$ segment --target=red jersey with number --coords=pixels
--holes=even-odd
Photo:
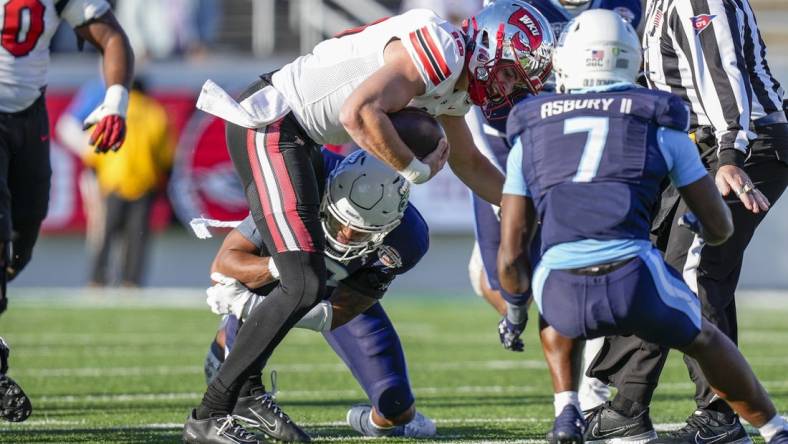
[[[30,106],[41,94],[41,88],[45,86],[50,55],[49,51],[50,41],[62,19],[74,28],[109,11],[110,5],[104,0],[0,0],[0,18],[2,22],[2,29],[0,33],[0,112],[15,112],[23,110]]]

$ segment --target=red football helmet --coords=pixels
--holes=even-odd
[[[540,91],[551,72],[551,60],[556,41],[552,29],[546,18],[530,4],[515,0],[499,0],[482,9],[479,13],[463,22],[463,28],[470,41],[466,58],[469,80],[468,92],[472,103],[483,107],[486,115],[492,114],[500,106],[513,106],[510,96],[523,93],[516,90],[507,96],[491,95],[493,81],[497,82],[499,70],[513,68],[519,79],[517,86],[533,94]],[[499,86],[494,90],[503,91],[503,87]]]

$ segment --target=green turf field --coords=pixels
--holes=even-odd
[[[204,386],[202,362],[218,319],[206,309],[192,308],[98,307],[83,303],[73,306],[53,306],[48,303],[27,303],[18,300],[0,320],[0,332],[13,346],[10,375],[19,381],[34,401],[34,413],[25,424],[0,424],[0,442],[16,443],[29,442],[179,442],[181,425],[190,409],[198,403]],[[551,387],[532,323],[527,334],[527,351],[520,355],[500,349],[495,330],[497,316],[478,299],[436,299],[411,297],[388,299],[385,304],[403,340],[419,409],[437,421],[441,442],[538,442],[549,427],[552,411]],[[354,379],[317,333],[296,330],[279,348],[268,367],[278,370],[279,400],[286,411],[320,442],[362,441],[343,423],[347,407],[365,399]],[[785,321],[788,308],[746,308],[741,310],[741,346],[783,413],[788,412],[788,359],[785,355],[788,326]],[[668,364],[651,413],[659,431],[675,426],[690,412],[692,389],[679,356],[673,355]]]

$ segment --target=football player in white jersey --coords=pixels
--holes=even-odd
[[[203,422],[205,433],[185,437],[191,442],[245,442],[238,428],[227,426],[226,416],[231,413],[241,386],[256,362],[265,361],[287,332],[319,300],[325,286],[324,241],[319,212],[322,183],[317,179],[321,162],[320,145],[354,141],[415,184],[426,182],[448,161],[453,171],[476,193],[492,203],[500,202],[504,176],[477,150],[463,117],[473,103],[481,105],[508,104],[508,96],[523,88],[537,92],[549,74],[554,37],[548,24],[535,8],[515,1],[485,7],[461,29],[427,10],[414,10],[344,33],[318,44],[310,54],[304,55],[272,74],[264,75],[242,95],[240,105],[212,82],[205,83],[197,107],[228,120],[227,137],[228,149],[244,186],[250,208],[267,250],[280,273],[280,284],[251,314],[222,367],[188,421]],[[420,161],[398,136],[387,114],[408,106],[418,107],[437,117],[447,135],[435,151]]]
[[[65,20],[75,31],[78,36],[94,45],[103,55],[103,71],[107,90],[103,103],[84,120],[86,128],[95,125],[89,141],[100,151],[117,150],[122,144],[125,133],[125,116],[133,67],[133,54],[126,36],[105,0],[0,0],[0,110],[0,314],[7,308],[6,283],[17,275],[29,261],[42,222],[47,213],[51,172],[49,152],[49,128],[45,97],[50,41],[61,21]],[[0,417],[10,421],[24,421],[31,413],[30,402],[19,386],[5,375],[8,351],[6,344],[0,339],[0,406]]]

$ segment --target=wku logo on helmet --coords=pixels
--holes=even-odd
[[[711,23],[711,22],[717,15],[704,14],[699,15],[690,18],[691,22],[692,22],[693,28],[696,34],[698,34],[708,27]]]
[[[520,29],[527,36],[529,49],[536,49],[541,45],[543,37],[542,32],[536,18],[531,15],[526,9],[522,8],[510,16],[508,23]]]

